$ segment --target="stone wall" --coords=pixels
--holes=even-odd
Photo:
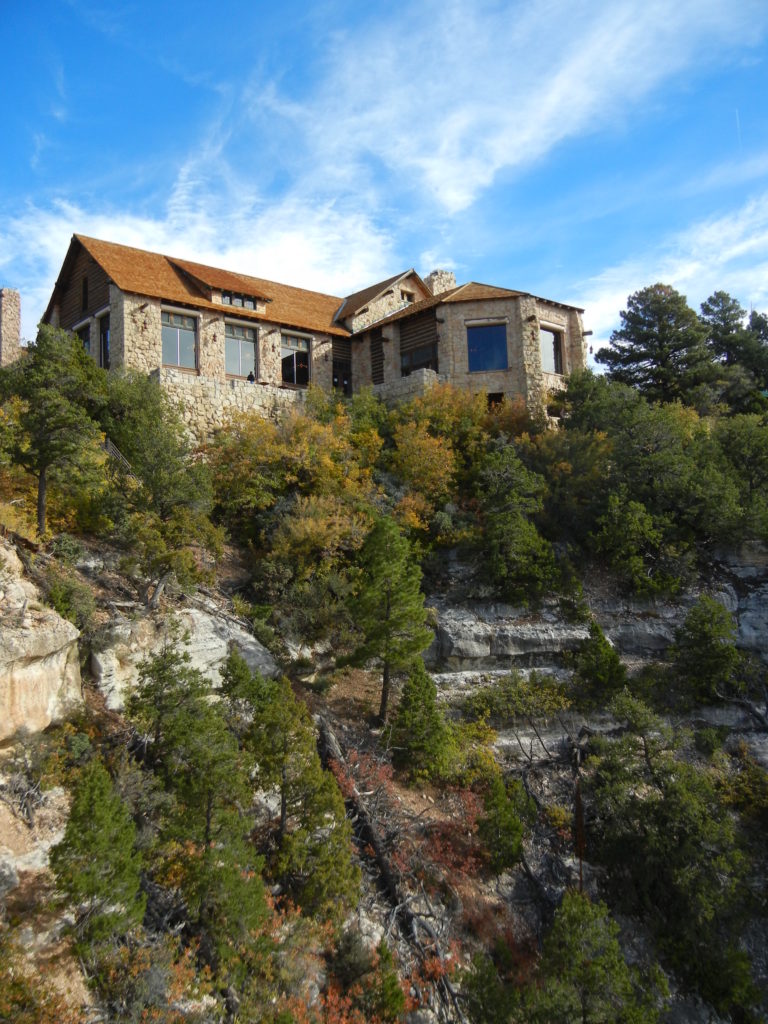
[[[417,302],[430,297],[430,293],[423,288],[412,274],[395,284],[382,295],[370,302],[359,315],[355,316],[351,321],[347,321],[352,331],[358,332],[409,305],[410,303],[402,298],[402,290],[413,294],[413,302]]]
[[[373,393],[379,397],[388,404],[394,404],[406,401],[424,394],[432,388],[436,383],[447,383],[447,377],[428,369],[418,369],[408,376],[398,378],[373,387]]]
[[[20,355],[20,293],[14,289],[4,288],[0,290],[0,366],[4,366],[14,361]]]
[[[111,322],[111,364],[113,368],[125,368],[148,374],[160,368],[162,363],[161,310],[160,301],[122,292],[113,285],[110,288]]]
[[[165,392],[180,409],[183,420],[197,440],[207,440],[230,420],[246,413],[256,412],[264,417],[276,419],[287,410],[304,403],[307,390],[289,388],[260,383],[253,384],[240,379],[215,380],[171,367],[163,367],[153,372]]]
[[[510,298],[457,303],[447,303],[439,308],[438,315],[444,322],[439,324],[438,363],[441,375],[445,375],[454,386],[476,392],[510,395],[523,395],[528,399],[527,379],[536,368],[531,365],[531,355],[523,322],[523,314],[529,315],[522,299]],[[467,324],[484,320],[503,321],[506,325],[508,370],[470,372],[468,363]]]

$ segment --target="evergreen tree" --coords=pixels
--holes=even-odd
[[[748,955],[738,948],[745,894],[742,885],[743,861],[733,818],[723,800],[718,779],[709,769],[702,768],[678,756],[672,732],[648,707],[625,691],[611,702],[612,715],[627,724],[627,732],[615,739],[593,740],[588,793],[592,808],[588,838],[595,857],[608,867],[613,894],[622,910],[640,915],[649,925],[661,950],[685,982],[695,985],[720,1013],[737,1014],[736,1020],[757,1020],[748,1013],[754,999]]]
[[[64,331],[41,324],[36,341],[19,360],[0,370],[0,400],[20,399],[19,411],[11,420],[12,425],[7,443],[12,461],[22,466],[36,478],[38,486],[37,503],[37,528],[41,537],[46,531],[48,482],[54,477],[87,475],[94,462],[94,452],[100,438],[100,430],[96,418],[105,398],[106,376],[84,350],[80,339]]]
[[[707,343],[717,359],[722,361],[727,365],[731,365],[739,361],[741,335],[744,330],[746,311],[737,300],[724,291],[717,291],[701,304],[701,320],[708,332]]]
[[[551,544],[540,535],[530,518],[541,511],[546,488],[544,479],[524,466],[513,444],[501,437],[494,441],[480,464],[477,474],[477,496],[483,515],[484,564],[486,571],[502,596],[508,600],[525,604],[531,600],[536,601],[557,584],[557,570]]]
[[[402,690],[389,738],[394,766],[407,770],[410,778],[438,778],[444,775],[448,767],[451,749],[450,730],[437,703],[437,690],[434,682],[427,672],[420,657],[414,661]]]
[[[604,706],[609,699],[626,686],[627,672],[616,650],[605,636],[597,622],[592,621],[589,628],[589,637],[581,643],[573,658],[574,675],[573,680],[580,704],[587,707]]]
[[[382,666],[382,688],[378,719],[381,724],[386,723],[392,671],[406,668],[417,654],[424,650],[432,640],[432,634],[425,624],[426,615],[423,596],[420,590],[421,570],[411,555],[410,546],[392,518],[380,517],[366,539],[360,556],[361,579],[360,589],[351,603],[350,612],[356,625],[363,633],[364,641],[351,658],[352,663],[363,664],[373,658]]]
[[[246,976],[252,955],[251,937],[267,919],[268,911],[261,874],[263,861],[248,837],[252,824],[245,812],[251,802],[251,760],[240,750],[237,739],[227,726],[222,704],[210,702],[210,689],[200,673],[188,666],[188,658],[169,645],[142,665],[137,688],[126,703],[127,714],[153,739],[149,757],[174,800],[160,825],[159,836],[162,848],[163,873],[174,880],[185,900],[190,928],[199,940],[201,957],[217,978],[239,983]]]
[[[742,657],[735,645],[737,634],[736,625],[732,615],[721,603],[703,593],[687,615],[684,624],[675,632],[675,641],[670,651],[674,668],[690,689],[695,698],[710,700],[730,692],[737,686]]]
[[[491,865],[494,871],[499,873],[512,866],[520,859],[524,829],[524,819],[530,817],[531,811],[530,802],[520,783],[513,781],[506,785],[500,775],[495,775],[485,799],[485,814],[478,822],[478,833],[490,853]]]
[[[567,891],[556,914],[553,926],[545,941],[538,973],[542,987],[532,992],[531,1007],[533,1020],[548,1024],[553,1021],[581,1024],[651,1024],[658,1020],[659,1013],[654,1004],[654,995],[665,993],[665,988],[656,974],[657,992],[634,970],[627,965],[618,942],[619,929],[603,903],[593,904],[584,894]]]
[[[256,673],[252,673],[239,655],[233,653],[225,667],[223,688],[227,701],[229,719],[254,764],[255,781],[264,790],[276,790],[280,799],[280,812],[274,840],[275,853],[270,866],[273,873],[306,912],[336,919],[356,902],[360,879],[358,867],[352,862],[352,835],[342,796],[332,776],[323,769],[317,751],[315,733],[305,705],[295,698],[287,681],[277,682],[264,680]]]
[[[77,906],[76,930],[80,938],[89,942],[125,931],[142,921],[145,901],[140,892],[141,859],[135,848],[136,831],[128,811],[114,790],[110,777],[101,762],[95,760],[86,765],[75,789],[70,814],[63,839],[51,850],[50,863],[60,887]]]
[[[654,284],[629,296],[626,310],[621,311],[622,327],[611,334],[611,348],[601,348],[596,355],[597,361],[606,365],[610,379],[638,388],[649,400],[668,402],[678,399],[688,400],[697,386],[712,378],[712,360],[705,344],[707,330],[681,294],[668,285]]]

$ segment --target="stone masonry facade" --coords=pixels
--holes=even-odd
[[[473,283],[457,287],[452,271],[436,270],[423,279],[413,269],[343,299],[74,235],[44,320],[88,337],[92,357],[112,370],[130,370],[154,376],[179,408],[191,433],[206,439],[231,420],[250,412],[272,418],[305,401],[308,383],[329,393],[336,386],[355,393],[369,386],[388,403],[406,400],[443,381],[493,399],[522,397],[529,408],[544,409],[548,393],[563,387],[567,374],[586,365],[586,348],[580,309],[508,289]],[[18,356],[19,293],[4,288],[0,293],[0,365]],[[186,335],[170,365],[164,363],[163,335],[173,328],[173,317],[183,318]],[[255,364],[255,380],[227,372],[227,351],[238,366],[237,337],[246,339],[241,348]],[[491,370],[478,369],[487,339],[494,347]],[[504,333],[472,331],[473,356],[468,349],[470,329],[476,326],[503,326]],[[193,334],[194,359],[189,358]]]

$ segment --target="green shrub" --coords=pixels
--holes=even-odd
[[[566,709],[570,702],[561,683],[553,676],[532,671],[526,680],[518,670],[513,672],[480,688],[466,699],[463,709],[468,716],[476,720],[488,718],[502,725],[511,722],[537,717],[545,717]]]
[[[61,533],[52,539],[50,547],[52,552],[58,560],[66,565],[71,566],[80,558],[83,556],[84,550],[83,546],[77,538],[67,533]]]
[[[60,615],[75,624],[81,632],[86,634],[90,632],[96,607],[92,591],[87,585],[81,582],[73,575],[51,568],[47,574],[46,585],[48,602]]]

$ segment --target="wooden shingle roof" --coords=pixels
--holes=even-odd
[[[227,311],[230,307],[211,302],[205,292],[212,289],[232,291],[252,296],[268,303],[266,314],[237,307],[237,316],[249,319],[264,320],[285,326],[348,337],[348,330],[333,320],[342,298],[207,266],[189,261],[75,234],[46,314],[48,318],[58,290],[65,286],[68,273],[69,257],[76,245],[82,246],[102,268],[113,283],[122,291],[201,309]]]

